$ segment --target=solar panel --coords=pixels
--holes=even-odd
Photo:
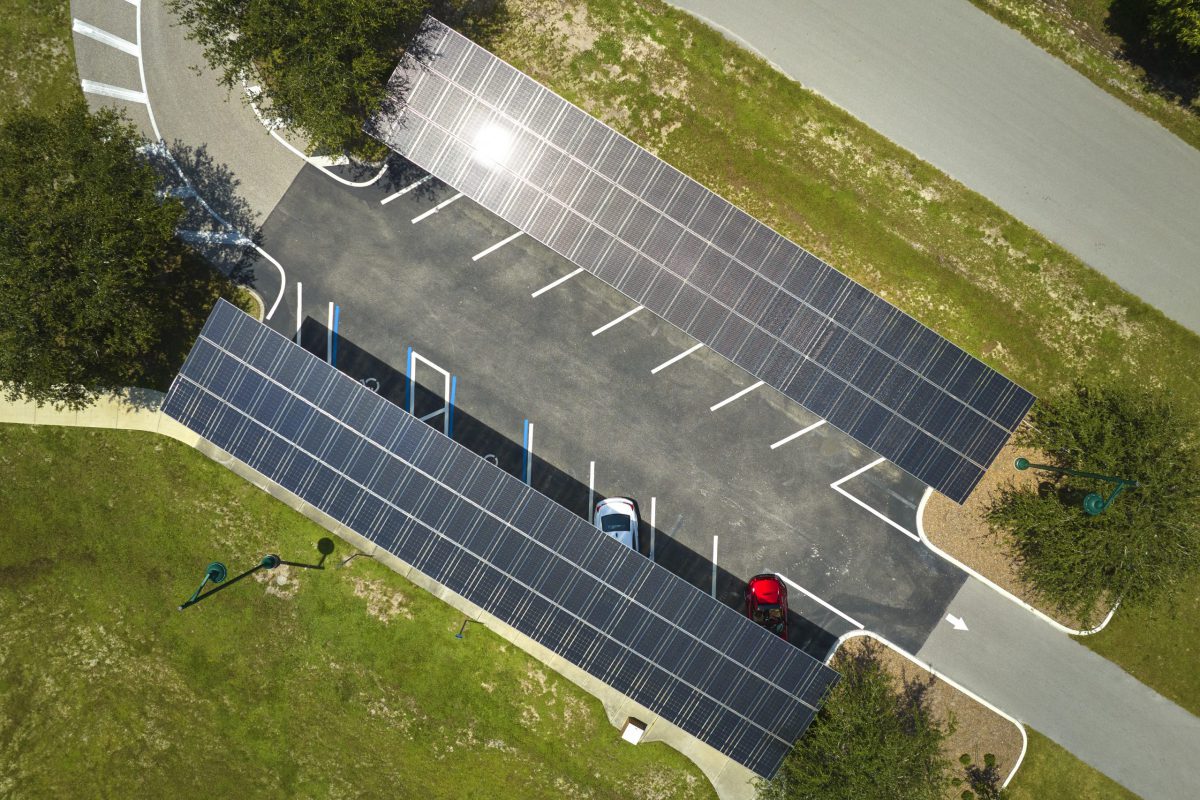
[[[814,716],[836,673],[686,582],[601,533],[590,524],[469,451],[222,300],[213,311],[165,399],[162,411],[325,513],[583,669],[757,773],[769,777]]]
[[[397,102],[369,124],[370,132],[394,150],[713,349],[955,501],[964,502],[1033,403],[1032,395],[841,273],[441,23],[429,17],[423,31],[423,61],[407,54],[391,77]]]

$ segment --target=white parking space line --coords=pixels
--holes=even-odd
[[[558,286],[584,271],[585,270],[581,267],[543,287],[531,293],[531,297],[535,298],[548,291]]]
[[[843,483],[873,468],[886,460],[884,457],[880,457],[872,462],[839,479],[831,484],[831,488],[837,488]]]
[[[595,466],[595,462],[590,460],[589,465],[588,495],[587,514],[587,518],[591,521],[593,515],[594,505]]]
[[[419,186],[429,181],[433,175],[428,175],[388,196],[380,200],[380,204],[384,205],[408,193]]]
[[[758,382],[740,391],[710,407],[710,411],[715,411],[733,402],[751,392],[764,385],[765,381],[758,381]]]
[[[650,507],[650,533],[651,537],[649,551],[649,559],[653,562],[655,558],[656,519],[656,497],[652,496]]]
[[[774,450],[791,441],[825,424],[825,420],[820,420],[770,445],[770,449]]]
[[[780,573],[775,573],[780,579],[793,588],[801,592],[805,595],[814,600],[827,609],[838,615],[855,626],[860,630],[865,629],[865,625],[841,611],[819,597]]]
[[[298,281],[296,285],[296,319],[295,342],[299,345],[301,341],[301,329],[303,317],[302,283]]]
[[[713,539],[712,566],[711,594],[715,599],[717,595],[717,569],[718,547],[718,536],[714,534]]]
[[[410,221],[415,224],[438,212],[465,195],[460,192],[453,196],[414,218]]]
[[[697,344],[673,357],[652,369],[650,374],[656,374],[665,368],[681,360],[705,346],[702,342]]]
[[[917,542],[921,541],[920,537],[853,495],[841,488],[841,484],[873,468],[886,460],[883,456],[862,467],[830,484],[830,487],[865,510],[872,514],[884,522]]]
[[[640,305],[595,330],[590,334],[594,337],[623,321],[631,317],[645,307]]]
[[[476,261],[493,252],[523,235],[522,230],[517,232],[473,256],[471,261]]]
[[[145,92],[127,89],[82,78],[81,83],[82,92],[111,97],[129,102],[139,103],[145,105],[149,103]]]
[[[140,49],[138,45],[113,34],[91,25],[74,17],[72,30],[77,33],[136,57],[140,57]]]

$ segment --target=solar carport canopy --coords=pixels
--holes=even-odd
[[[428,19],[419,44],[401,62],[391,80],[393,103],[368,126],[371,133],[414,163],[619,290],[960,504],[966,499],[1034,401],[1031,394],[817,258],[440,22]]]
[[[837,673],[634,551],[597,531],[592,525],[456,443],[222,300],[212,313],[165,400],[162,411],[312,505],[607,684],[762,776],[771,776],[796,739],[805,731]]]

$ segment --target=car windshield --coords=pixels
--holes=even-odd
[[[754,620],[760,624],[770,624],[782,620],[782,610],[779,605],[765,604],[760,603],[755,607]]]
[[[630,531],[631,527],[630,518],[622,514],[616,513],[601,516],[601,524],[603,532],[613,532]]]

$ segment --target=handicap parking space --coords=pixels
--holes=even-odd
[[[887,464],[839,484],[865,504],[879,504],[880,514],[869,513],[830,485],[879,457],[679,330],[465,198],[432,180],[399,195],[422,177],[409,173],[403,182],[351,190],[306,167],[263,227],[265,243],[303,286],[303,306],[277,315],[272,324],[287,335],[298,311],[315,322],[326,315],[324,304],[336,300],[343,313],[337,366],[362,380],[374,377],[394,401],[399,376],[413,375],[417,416],[428,416],[447,404],[447,375],[455,378],[453,438],[585,517],[600,497],[627,496],[638,502],[642,518],[641,551],[680,576],[740,610],[746,579],[757,573],[778,572],[794,583],[792,639],[815,653],[859,622],[916,650],[957,588],[943,563],[889,525],[911,515],[920,484]],[[313,352],[325,355],[319,331],[302,339]],[[410,370],[409,348],[421,356]],[[429,421],[442,429],[444,415]]]

